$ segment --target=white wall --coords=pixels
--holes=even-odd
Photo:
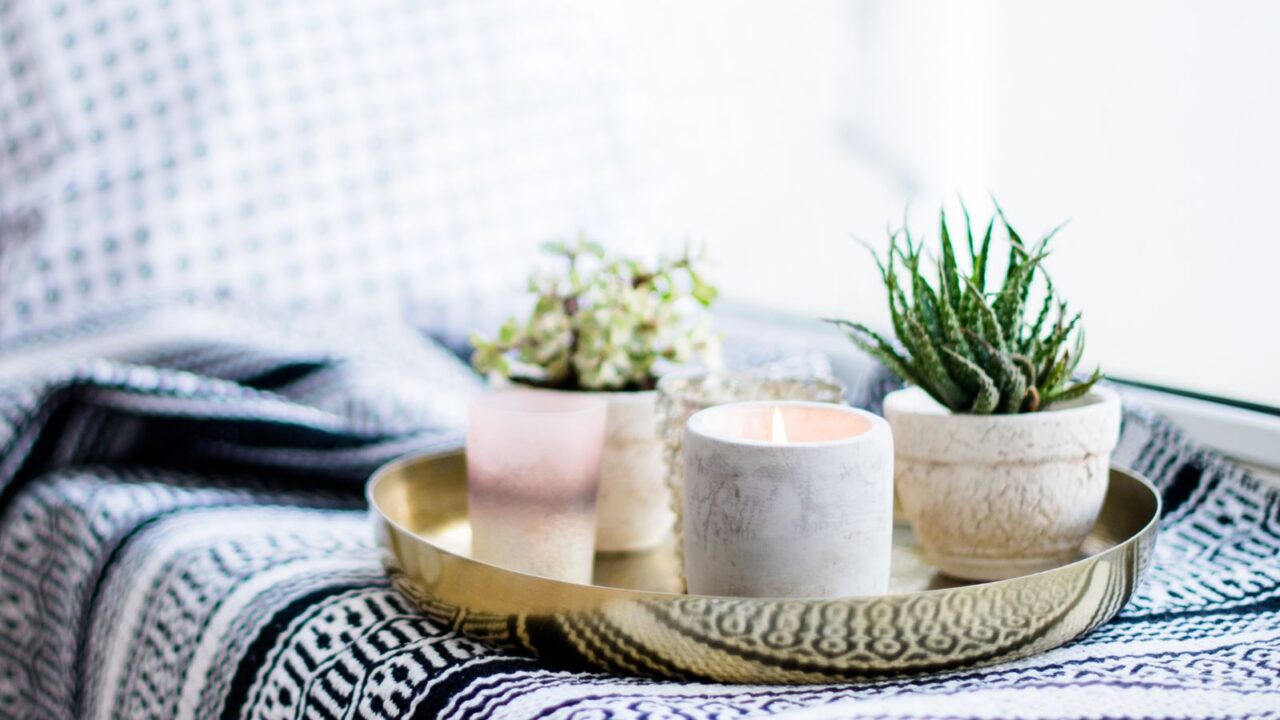
[[[942,0],[789,3],[663,2],[617,3],[600,12],[617,26],[621,124],[647,192],[634,200],[636,242],[703,240],[718,260],[718,275],[728,297],[806,313],[847,315],[884,322],[883,300],[871,264],[852,234],[881,244],[886,223],[898,223],[909,200],[916,226],[934,236],[936,206],[959,190],[985,211],[989,188],[1026,232],[1042,231],[1070,217],[1049,266],[1062,290],[1086,313],[1091,355],[1112,373],[1280,406],[1280,329],[1275,319],[1280,246],[1274,209],[1280,190],[1280,2],[946,2]]]

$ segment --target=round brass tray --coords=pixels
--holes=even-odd
[[[966,585],[939,575],[918,555],[910,528],[896,528],[890,595],[831,599],[711,597],[679,594],[673,546],[642,554],[598,557],[594,585],[573,584],[515,572],[469,559],[465,459],[459,452],[406,459],[380,469],[369,482],[367,492],[384,562],[395,585],[436,621],[486,643],[531,653],[564,666],[657,677],[755,683],[805,683],[852,681],[994,663],[1035,654],[1062,645],[1113,617],[1129,599],[1148,566],[1155,541],[1161,500],[1146,480],[1114,467],[1100,519],[1085,544],[1080,560],[1052,570],[998,582]]]

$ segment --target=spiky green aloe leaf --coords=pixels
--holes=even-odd
[[[981,337],[998,350],[1002,352],[1006,350],[1006,344],[998,318],[993,309],[982,295],[980,290],[970,282],[967,291],[972,298],[975,310],[976,318],[971,324],[977,328]]]
[[[1011,269],[1000,292],[992,305],[1004,334],[1011,342],[1015,341],[1024,312],[1027,298],[1039,264],[1047,254],[1042,254],[1022,259],[1015,268]]]
[[[1000,394],[995,382],[984,370],[971,360],[961,355],[950,348],[943,348],[943,352],[959,370],[960,375],[976,389],[974,399],[965,411],[971,414],[989,414],[995,411],[1000,401]]]
[[[1003,414],[1010,414],[1019,412],[1022,407],[1026,394],[1027,384],[1024,374],[1015,366],[1015,372],[1009,374],[1007,385],[1000,388],[1001,400],[996,412]]]
[[[912,346],[905,341],[907,333],[904,317],[909,311],[910,306],[904,293],[899,285],[897,269],[895,263],[898,254],[895,250],[896,237],[900,234],[896,231],[890,233],[890,247],[886,259],[882,260],[880,256],[873,247],[866,243],[862,243],[871,254],[885,286],[892,327],[899,341],[903,343],[908,354],[913,354]],[[848,322],[831,319],[825,320],[839,325]],[[846,326],[845,331],[850,332]]]
[[[921,384],[919,377],[911,370],[910,365],[890,343],[877,333],[862,324],[842,319],[827,318],[823,321],[831,323],[843,329],[849,339],[857,346],[877,359],[902,380],[917,385]]]
[[[968,405],[965,401],[967,393],[951,378],[939,352],[920,323],[915,318],[908,318],[908,330],[917,349],[914,369],[923,381],[923,386],[944,405],[953,409]]]
[[[943,333],[947,349],[951,349],[954,354],[968,361],[972,361],[972,353],[957,312],[950,300],[949,296],[950,290],[944,287],[940,304]],[[966,390],[970,392],[976,392],[979,388],[975,383],[969,380],[970,375],[965,368],[958,366],[948,353],[943,353],[942,357],[951,376]]]
[[[1068,368],[1071,361],[1071,357],[1070,352],[1064,352],[1054,363],[1047,375],[1040,381],[1040,386],[1044,393],[1046,398],[1056,394],[1061,385],[1069,378]]]
[[[1045,280],[1045,295],[1040,309],[1033,324],[1029,328],[1019,351],[1031,358],[1035,358],[1035,348],[1038,344],[1045,321],[1048,317],[1054,305],[1055,298],[1051,279],[1043,273]]]
[[[989,222],[984,234],[978,255],[973,259],[972,278],[975,285],[981,292],[985,292],[986,282],[986,273],[990,255],[990,245],[995,222],[993,217]]]
[[[888,271],[890,280],[887,285],[892,326],[897,338],[905,347],[908,352],[914,355],[914,346],[910,343],[905,319],[910,310],[906,295],[899,284],[895,265],[894,254],[891,252],[888,258]]]
[[[1082,327],[1077,331],[1076,338],[1071,354],[1073,358],[1068,368],[1068,375],[1074,375],[1077,368],[1083,357],[1085,346],[1085,333]]]
[[[1064,402],[1082,397],[1088,393],[1102,378],[1100,367],[1087,379],[1081,382],[1071,385],[1061,392],[1047,396],[1041,406],[1046,407],[1055,403],[1059,403]]]
[[[944,303],[949,303],[951,312],[958,314],[960,310],[960,284],[958,267],[947,225],[945,210],[940,212],[940,226],[942,261],[939,267],[939,292]]]
[[[979,364],[996,383],[1000,393],[1000,401],[995,412],[1004,413],[1017,412],[1025,395],[1027,384],[1022,371],[1014,361],[1013,356],[996,348],[983,338],[969,330],[970,346],[974,349]]]
[[[1059,352],[1066,338],[1070,336],[1080,318],[1079,312],[1071,320],[1067,320],[1068,305],[1064,302],[1057,302],[1058,316],[1054,327],[1044,339],[1037,354],[1032,357],[1033,363],[1042,368],[1041,376],[1047,374],[1057,360]]]
[[[943,344],[942,329],[938,306],[940,301],[920,269],[921,249],[912,245],[908,235],[908,245],[905,254],[899,253],[909,272],[914,313],[908,312],[907,315],[913,315],[925,330],[930,340],[936,344]],[[908,338],[910,333],[908,323]]]
[[[1036,383],[1036,379],[1035,370],[1029,358],[1022,354],[1014,353],[1009,356],[1022,374],[1027,387],[1034,387]]]
[[[965,222],[967,248],[971,261],[975,254],[975,250],[971,219],[970,214],[962,197],[957,197],[961,207]]]
[[[991,238],[995,220],[994,217],[988,222],[978,254],[970,253],[971,271],[966,285],[971,284],[977,289],[976,297],[980,298],[985,291],[986,277]],[[961,311],[962,322],[967,326],[972,326],[978,316],[978,308],[973,296],[966,292],[962,298]]]

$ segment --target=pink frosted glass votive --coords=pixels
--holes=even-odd
[[[596,516],[595,510],[605,433],[606,403],[598,398],[560,393],[512,391],[482,396],[470,402],[466,450],[469,508],[472,530],[472,558],[514,570],[570,582],[589,583],[592,578]]]

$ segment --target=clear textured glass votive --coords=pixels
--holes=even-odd
[[[595,509],[605,432],[606,404],[598,398],[552,393],[514,391],[482,396],[471,401],[466,446],[469,510],[472,528],[472,555],[475,559],[523,572],[571,582],[590,583],[594,558]]]

